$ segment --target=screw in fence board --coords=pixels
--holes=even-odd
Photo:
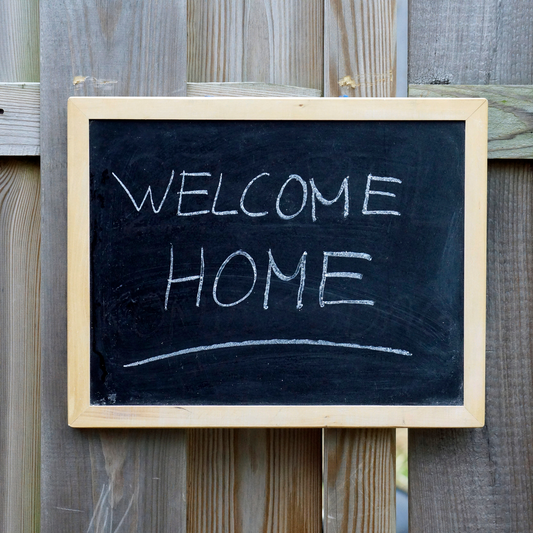
[[[159,532],[184,531],[186,512],[186,432],[182,430],[74,430],[67,426],[66,357],[66,138],[66,113],[68,97],[73,95],[171,96],[186,95],[186,2],[146,2],[139,0],[121,3],[109,1],[49,1],[41,2],[41,141],[43,230],[42,235],[42,434],[42,533],[98,532],[102,531]]]

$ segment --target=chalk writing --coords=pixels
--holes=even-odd
[[[174,171],[172,171],[171,176],[166,189],[163,197],[160,203],[158,208],[155,207],[153,199],[153,194],[150,186],[148,186],[147,190],[140,204],[136,202],[129,190],[126,186],[118,177],[114,172],[112,174],[120,185],[124,190],[128,196],[135,208],[138,213],[141,210],[148,196],[149,196],[152,207],[153,213],[159,213],[166,199],[174,178]]]
[[[309,183],[298,174],[290,174],[280,187],[275,200],[275,212],[281,221],[289,221],[299,216],[307,206],[309,186],[311,190],[311,219],[314,224],[318,222],[317,203],[328,208],[344,197],[343,208],[339,215],[343,218],[348,218],[350,211],[349,175],[342,179],[336,195],[331,199],[326,199],[319,189],[314,178],[309,178]],[[253,293],[258,281],[258,269],[256,261],[247,251],[240,249],[228,254],[219,267],[213,281],[211,295],[216,305],[222,308],[234,307],[244,303]],[[326,283],[329,278],[363,280],[363,274],[358,272],[332,270],[329,260],[333,258],[372,261],[372,256],[365,252],[342,250],[338,251],[323,251],[321,272],[317,300],[320,309],[330,305],[358,305],[375,306],[375,300],[363,298],[347,298],[327,299]],[[294,344],[343,347],[353,349],[363,349],[405,355],[412,355],[405,350],[351,343],[341,343],[324,340],[300,339],[266,339],[253,341],[237,341],[190,348],[151,358],[124,366],[129,367],[180,355],[229,347],[239,347],[255,345],[289,345]],[[190,210],[185,209],[184,200],[186,196],[209,196],[208,188],[187,188],[188,180],[212,178],[212,173],[207,171],[193,172],[184,170],[180,174],[181,178],[176,215],[187,217],[204,215],[227,216],[240,215],[237,209],[217,210],[217,204],[223,184],[224,174],[220,171],[216,190],[210,208]],[[293,273],[289,275],[282,272],[275,259],[271,248],[266,253],[267,266],[262,308],[269,310],[273,272],[280,281],[289,282],[300,276],[295,306],[300,311],[304,306],[303,296],[305,289],[308,252],[303,251]],[[197,283],[195,306],[200,308],[205,281],[206,257],[210,255],[203,246],[199,247],[198,273],[175,278],[175,270],[181,271],[181,266],[175,267],[174,243],[170,243],[170,261],[164,296],[164,309],[169,310],[172,286],[192,282]],[[249,264],[249,288],[229,302],[220,298],[219,289],[226,267],[239,256]],[[395,193],[372,188],[372,182],[403,183],[399,178],[368,175],[364,192],[362,215],[388,215],[399,216],[401,212],[394,210],[369,210],[368,205],[371,194],[395,198]],[[136,202],[127,186],[112,172],[116,180],[126,193],[136,211],[140,212],[148,196],[155,214],[159,214],[166,200],[174,178],[173,170],[160,204],[156,207],[153,200],[152,186],[149,185],[140,204]],[[270,173],[263,172],[254,176],[245,186],[239,200],[240,212],[249,218],[266,217],[270,211],[249,211],[244,203],[257,180],[270,178]],[[282,206],[287,188],[292,183],[299,184],[301,199],[292,202],[292,213]],[[231,274],[226,283],[231,283]],[[179,292],[172,298],[179,298]]]
[[[173,278],[174,266],[174,257],[173,246],[171,243],[170,248],[170,268],[165,295],[165,311],[168,307],[168,301],[172,284],[198,280],[198,288],[196,302],[196,306],[199,307],[204,278],[205,267],[204,256],[204,249],[200,248],[200,271],[199,275],[190,276],[179,278]]]
[[[268,211],[258,212],[254,213],[247,210],[244,206],[244,201],[249,190],[252,184],[260,178],[264,176],[268,176],[271,175],[265,172],[253,178],[247,185],[243,191],[240,200],[240,206],[243,213],[251,217],[260,217],[268,215]]]
[[[197,215],[206,214],[210,212],[209,210],[203,210],[192,212],[181,212],[182,200],[184,195],[208,195],[208,191],[204,189],[200,190],[184,190],[185,186],[185,176],[193,177],[206,176],[211,176],[211,174],[207,172],[202,172],[188,173],[184,171],[181,174],[182,177],[180,190],[178,194],[179,199],[178,203],[178,207],[177,214],[180,216],[192,216]]]
[[[222,183],[223,174],[221,173],[212,206],[211,211],[212,214],[220,216],[229,215],[237,215],[238,211],[236,210],[216,211],[216,204],[218,200],[219,195]]]
[[[291,174],[281,186],[277,195],[275,205],[275,212],[281,220],[290,221],[303,213],[307,205],[308,195],[308,186],[307,181],[297,174]],[[194,211],[186,211],[184,207],[184,196],[209,196],[209,189],[186,189],[186,178],[209,178],[213,175],[208,171],[198,172],[188,172],[184,170],[180,174],[181,178],[180,187],[177,193],[178,202],[176,215],[185,217],[211,214],[217,216],[239,215],[239,211],[235,209],[217,211],[217,204],[223,184],[223,173],[220,173],[217,188],[210,206],[206,204],[206,208]],[[349,175],[342,180],[336,196],[331,200],[326,199],[318,188],[314,178],[309,178],[309,184],[311,188],[311,217],[313,222],[317,222],[317,202],[325,206],[331,206],[344,196],[344,203],[342,214],[344,218],[348,217],[350,212]],[[399,216],[401,212],[394,210],[370,210],[368,207],[370,196],[375,195],[396,198],[396,194],[389,191],[372,189],[372,182],[385,182],[401,184],[403,180],[393,177],[381,177],[368,174],[366,185],[363,195],[363,201],[362,214],[367,215],[392,215]],[[133,205],[136,211],[140,212],[148,196],[154,213],[159,214],[166,200],[174,178],[174,170],[173,170],[162,199],[158,207],[154,205],[152,188],[150,184],[140,204],[134,198],[129,189],[121,179],[113,172],[112,174],[125,192]],[[301,204],[293,213],[286,214],[282,208],[282,202],[287,186],[292,182],[297,182],[301,187]],[[253,184],[262,177],[270,177],[270,173],[264,172],[252,178],[246,185],[240,197],[239,206],[243,214],[249,217],[263,217],[269,214],[268,210],[253,212],[244,206]]]
[[[326,200],[322,195],[316,186],[314,179],[310,178],[310,183],[312,190],[312,219],[314,223],[317,219],[316,214],[316,199],[323,205],[329,206],[335,203],[341,196],[344,192],[344,207],[343,216],[346,218],[349,214],[349,199],[348,184],[349,176],[347,176],[342,182],[341,186],[337,194],[333,200]]]
[[[280,190],[276,200],[276,211],[281,219],[286,220],[290,220],[294,218],[300,214],[303,210],[307,202],[307,183],[298,175],[293,174],[289,176],[289,178],[283,185]],[[302,199],[300,208],[294,213],[290,215],[287,215],[283,213],[280,207],[280,202],[286,187],[292,180],[296,180],[301,185],[302,189]]]
[[[367,181],[365,192],[365,196],[363,206],[362,213],[366,215],[395,215],[400,216],[400,212],[392,210],[376,210],[368,211],[368,204],[370,195],[374,195],[387,196],[395,198],[397,196],[393,193],[379,190],[375,190],[371,189],[371,185],[372,181],[389,182],[402,184],[402,180],[392,177],[383,177],[373,176],[369,173]]]
[[[258,277],[258,271],[256,262],[250,254],[243,250],[237,250],[229,255],[220,266],[214,280],[212,294],[214,302],[221,307],[231,307],[241,304],[253,293]],[[218,288],[219,282],[226,267],[237,256],[243,256],[251,266],[251,286],[244,296],[230,303],[222,303],[218,296]],[[318,296],[318,302],[320,306],[339,304],[358,305],[374,305],[374,300],[357,299],[325,300],[324,295],[327,278],[347,278],[361,280],[363,275],[357,272],[328,271],[329,257],[372,260],[371,256],[366,253],[343,251],[336,252],[328,251],[323,253],[322,272]],[[300,279],[296,306],[297,310],[303,307],[303,295],[306,279],[306,267],[307,251],[303,252],[294,273],[289,276],[282,273],[275,261],[271,250],[268,250],[268,263],[263,303],[263,309],[268,310],[272,272],[281,280],[287,282],[293,280],[300,274]],[[171,243],[170,250],[170,266],[165,295],[165,310],[167,310],[171,288],[172,284],[194,281],[198,281],[198,287],[196,301],[196,307],[200,307],[202,289],[204,284],[205,271],[204,248],[200,248],[200,274],[178,278],[173,278],[174,266],[174,249]]]
[[[142,365],[182,355],[199,352],[230,348],[256,346],[279,345],[299,345],[318,346],[338,348],[340,347],[357,350],[366,350],[408,356],[413,355],[405,350],[387,347],[363,345],[352,343],[341,343],[324,340],[296,339],[268,339],[266,340],[254,340],[238,342],[230,342],[204,346],[199,346],[153,357],[147,359],[124,365],[125,368]]]
[[[213,299],[220,307],[231,307],[239,304],[247,299],[253,291],[257,280],[257,271],[256,264],[252,257],[249,254],[242,250],[238,250],[227,257],[220,267],[215,278],[213,289]],[[252,285],[248,292],[241,298],[231,303],[223,303],[218,299],[217,292],[217,287],[223,271],[228,263],[235,257],[242,256],[248,260],[252,268],[253,274],[253,278]]]
[[[207,119],[91,120],[89,195],[90,390],[91,404],[115,408],[126,405],[428,405],[459,405],[463,395],[465,228],[465,125],[461,121],[347,120],[292,120]]]
[[[305,273],[307,253],[304,251],[293,275],[289,276],[284,275],[280,270],[274,260],[271,250],[268,250],[268,256],[269,260],[267,274],[263,305],[263,309],[268,309],[268,304],[270,289],[272,272],[273,270],[277,277],[283,281],[290,281],[296,277],[300,272],[300,280],[296,308],[299,309],[303,308],[302,298],[305,285]]]
[[[362,259],[369,261],[373,259],[369,254],[353,252],[342,251],[340,252],[324,252],[322,276],[319,292],[319,304],[322,308],[325,305],[341,304],[374,305],[374,301],[370,300],[334,300],[332,301],[324,300],[324,296],[326,281],[327,278],[343,278],[362,279],[362,274],[354,272],[328,272],[328,263],[329,257],[338,257]]]

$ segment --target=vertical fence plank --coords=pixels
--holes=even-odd
[[[458,0],[441,0],[437,2],[426,2],[422,0],[412,0],[410,4],[409,84],[449,84],[480,85],[484,84],[507,85],[533,85],[533,71],[531,63],[533,3],[520,0],[509,0],[502,2],[491,0],[477,0],[469,3]]]
[[[323,31],[323,2],[312,0],[306,2],[281,0],[189,0],[188,82],[259,82],[322,89],[323,53],[322,47]]]
[[[288,532],[320,532],[321,482],[320,472],[315,466],[321,462],[321,444],[316,430],[275,430],[271,429],[253,430],[214,429],[190,431],[188,466],[189,485],[188,504],[188,532],[242,533],[259,531],[267,533]]]
[[[190,430],[188,472],[189,480],[188,533],[263,531],[267,533],[299,532],[320,532],[321,526],[321,430]],[[322,1],[314,0],[304,3],[292,1],[243,1],[189,0],[188,82],[262,82],[322,89]]]
[[[38,532],[39,483],[39,410],[39,322],[38,309],[40,280],[39,274],[40,210],[39,197],[40,189],[38,160],[33,159],[0,158],[0,359],[1,363],[0,382],[0,530],[15,533]]]
[[[39,82],[39,4],[37,0],[3,0],[0,4],[0,20],[3,28],[0,34],[0,82]]]
[[[68,97],[74,95],[113,95],[136,96],[184,95],[186,90],[186,4],[179,0],[164,2],[134,0],[126,2],[44,0],[41,5],[41,135],[43,240],[42,245],[42,457],[42,533],[80,532],[97,533],[120,531],[137,532],[172,532],[185,530],[186,451],[186,431],[156,430],[151,431],[75,430],[67,427],[66,383],[66,106]]]
[[[395,530],[395,434],[393,430],[364,429],[360,430],[339,429],[325,431],[325,471],[327,496],[325,500],[325,520],[327,533],[362,532],[389,532]]]
[[[483,429],[461,430],[410,430],[409,437],[410,533],[459,531],[467,533],[476,531],[495,532],[532,531],[533,469],[531,411],[533,407],[532,268],[532,218],[531,207],[533,175],[530,163],[511,161],[489,163],[489,197],[488,220],[486,425]],[[451,0],[429,3],[419,0],[410,2],[410,83],[479,84],[533,84],[533,66],[530,60],[533,17],[533,4],[519,0],[466,2]]]
[[[395,531],[395,429],[370,430],[360,429],[325,429],[324,434],[324,454],[326,459],[324,489],[324,504],[325,508],[324,527],[326,533],[343,533],[351,531],[384,532]],[[382,0],[325,0],[324,69],[324,96],[393,96],[396,92],[396,1],[386,2]]]
[[[485,428],[477,430],[410,430],[410,529],[413,533],[424,532],[472,531],[497,532],[529,531],[533,522],[533,462],[531,413],[533,409],[533,266],[531,259],[533,252],[533,217],[531,211],[533,196],[533,168],[530,162],[492,162],[489,166],[489,189],[487,347],[487,408]]]
[[[37,532],[39,528],[39,494],[40,376],[39,299],[40,277],[39,251],[40,247],[40,195],[39,164],[37,159],[0,158],[0,530],[15,533]],[[38,2],[34,0],[4,0],[0,5],[0,17],[2,28],[0,32],[0,82],[39,82],[39,47]]]
[[[362,97],[379,97],[394,96],[396,92],[396,0],[325,0],[324,69],[324,96],[338,96],[342,95]]]

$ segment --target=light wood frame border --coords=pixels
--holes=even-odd
[[[72,97],[68,103],[68,419],[71,427],[478,427],[484,426],[485,394],[486,235],[487,205],[487,100],[479,99],[349,98],[94,98]],[[466,122],[465,167],[464,348],[464,406],[292,406],[288,405],[262,406],[106,406],[90,405],[90,370],[89,173],[89,119],[125,119],[262,120],[386,120],[409,121],[420,120],[443,121],[458,120]]]

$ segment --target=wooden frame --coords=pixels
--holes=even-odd
[[[70,98],[68,106],[68,169],[69,175],[68,242],[68,421],[72,427],[411,427],[481,427],[484,423],[485,384],[486,200],[487,134],[487,101],[483,99],[436,100],[430,99],[345,99],[301,98],[271,99],[191,98],[183,99],[161,98]],[[464,330],[464,406],[167,406],[109,406],[91,405],[89,385],[90,364],[89,233],[89,119],[205,119],[322,120],[345,120],[349,118],[356,120],[430,120],[437,121],[458,120],[466,123],[465,173],[468,178],[465,185]]]

